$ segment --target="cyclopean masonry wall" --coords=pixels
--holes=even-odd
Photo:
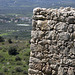
[[[32,36],[31,43],[31,50],[29,64],[29,71],[28,69],[29,75],[75,75],[75,8],[66,7],[66,8],[53,9],[39,8],[40,7],[33,9],[33,22],[32,20],[33,30],[31,32],[31,38]]]

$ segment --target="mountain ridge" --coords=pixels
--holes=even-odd
[[[75,9],[75,0],[0,0],[0,14],[7,14],[11,13],[22,14],[28,14],[28,15],[32,14],[33,9],[37,7],[46,8],[54,8],[65,7],[69,7],[67,6],[72,7],[74,7]]]
[[[0,7],[28,7],[28,6],[41,6],[44,5],[44,7],[48,7],[49,6],[49,4],[52,5],[52,3],[58,4],[61,3],[61,4],[64,3],[65,4],[65,3],[68,4],[68,3],[71,3],[71,4],[75,2],[75,0],[67,0],[66,2],[65,0],[0,0]],[[45,4],[47,4],[45,5]],[[48,6],[47,6],[48,5]]]

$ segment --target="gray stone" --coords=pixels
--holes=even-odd
[[[53,64],[49,66],[53,69],[56,69],[57,67],[58,66]]]
[[[73,28],[75,32],[75,24],[73,24]]]
[[[33,38],[37,38],[38,35],[36,31],[31,31],[31,37]]]
[[[64,73],[64,69],[60,66],[58,69],[58,75],[63,75]]]
[[[34,30],[36,29],[37,22],[34,20],[32,20],[33,31]]]
[[[58,9],[53,9],[49,8],[51,9],[42,8],[38,7],[40,8],[35,8],[33,11],[33,22],[32,20],[33,29],[31,33],[31,44],[30,49],[31,47],[29,66],[29,74],[27,75],[74,75],[75,73],[75,8],[67,7],[66,8],[62,7]]]
[[[35,50],[35,46],[36,48],[35,44],[32,44],[31,42],[30,48],[32,51]]]
[[[30,57],[30,61],[28,62],[40,62],[42,61],[38,59],[33,57]]]
[[[74,75],[73,67],[69,67],[68,70],[68,74],[70,75]]]
[[[71,24],[68,26],[68,30],[71,34],[74,30],[73,27],[73,24]]]
[[[30,69],[27,71],[31,74],[35,74],[33,75],[38,74],[42,73],[38,70]]]
[[[57,39],[67,41],[71,38],[70,37],[69,33],[65,32],[60,33],[58,34],[59,38]]]
[[[45,44],[43,45],[47,44],[50,44],[51,42],[52,41],[48,40],[42,39],[44,40],[37,42],[40,44]]]
[[[56,35],[55,31],[47,31],[46,34],[45,38],[48,39],[52,40],[53,38],[53,41],[56,37]]]
[[[38,53],[36,56],[37,58],[42,59],[43,58],[43,54],[39,52]]]
[[[60,22],[56,24],[56,30],[60,32],[63,31],[67,31],[67,27],[68,25],[66,23]]]
[[[62,22],[65,22],[65,17],[64,16],[60,16],[60,18],[58,20]]]
[[[45,19],[47,18],[42,15],[34,15],[33,18],[35,20],[47,20]]]
[[[38,20],[37,23],[37,28],[38,28],[42,31],[49,31],[50,29],[48,24],[47,23],[48,21],[47,20],[43,21],[44,20]]]
[[[38,12],[42,11],[42,8],[38,7],[34,9],[33,12],[34,15],[37,15]]]
[[[69,22],[67,23],[74,24],[75,24],[75,17],[73,16],[69,16],[67,20]]]

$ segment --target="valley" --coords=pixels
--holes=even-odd
[[[0,0],[0,75],[28,75],[29,62],[30,52],[30,43],[32,26],[32,21],[33,9],[36,7],[51,8],[56,8],[65,7],[69,7],[67,6],[75,8],[75,0]]]

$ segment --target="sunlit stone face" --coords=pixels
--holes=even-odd
[[[75,75],[75,8],[67,7],[66,8],[52,9],[41,8],[39,7],[40,8],[35,8],[33,11],[33,20],[32,22],[33,26],[33,30],[31,32],[31,38],[32,36],[31,43],[31,51],[29,65],[29,75]]]

